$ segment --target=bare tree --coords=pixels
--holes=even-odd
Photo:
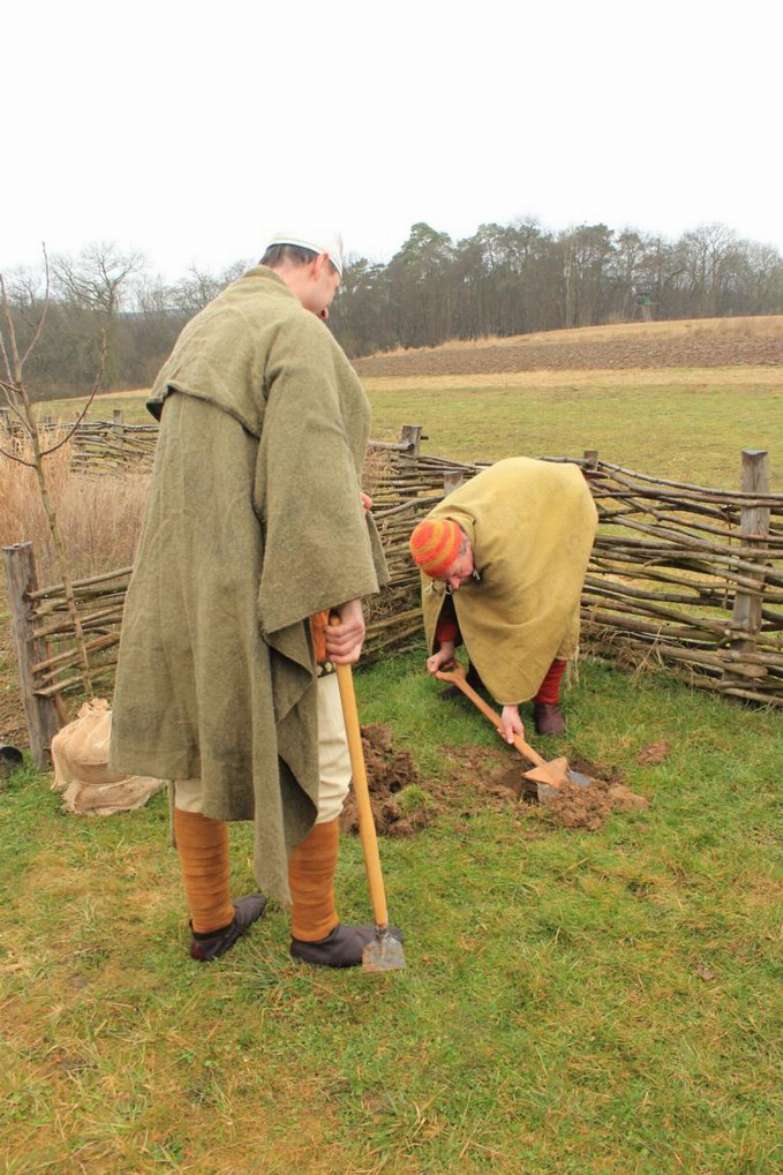
[[[196,314],[218,295],[225,286],[239,278],[248,266],[246,261],[237,261],[218,274],[213,274],[194,265],[190,267],[186,276],[168,289],[168,301],[171,307],[189,317]]]
[[[143,271],[145,260],[143,254],[133,251],[123,253],[115,243],[95,242],[86,246],[76,258],[60,255],[54,259],[52,266],[55,281],[61,292],[79,307],[98,312],[104,318],[106,343],[106,359],[101,390],[107,390],[116,380],[116,327],[118,313],[122,306],[130,279]]]
[[[0,350],[4,371],[0,381],[0,392],[29,446],[29,451],[21,446],[19,451],[0,449],[0,455],[34,470],[70,615],[74,628],[85,690],[92,695],[93,688],[84,632],[78,612],[69,561],[54,502],[49,489],[45,462],[48,457],[68,442],[86,413],[104,377],[107,348],[107,335],[104,329],[101,343],[99,367],[92,390],[78,418],[63,437],[47,448],[43,440],[24,379],[24,367],[39,341],[45,327],[50,298],[48,257],[44,248],[45,290],[41,312],[26,348],[21,352],[4,279],[0,272]]]

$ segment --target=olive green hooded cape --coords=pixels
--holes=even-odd
[[[219,820],[255,820],[255,873],[263,891],[288,902],[287,850],[306,836],[317,815],[318,771],[315,670],[306,621],[310,614],[377,591],[387,576],[376,531],[360,505],[360,473],[369,432],[369,405],[352,367],[325,325],[304,308],[282,280],[267,267],[256,267],[232,284],[186,326],[156,381],[148,407],[161,421],[149,502],[124,612],[114,699],[111,762],[115,771],[172,779],[202,779],[204,815]]]
[[[466,582],[452,596],[462,638],[470,657],[490,693],[500,704],[513,705],[534,697],[555,656],[571,657],[578,644],[580,595],[597,525],[597,513],[587,484],[578,466],[512,457],[498,462],[448,495],[427,517],[453,519],[463,528],[471,543],[480,583]],[[428,647],[433,652],[438,618],[445,598],[444,585],[422,574],[422,602]]]

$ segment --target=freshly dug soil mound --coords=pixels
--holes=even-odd
[[[584,760],[569,759],[569,766],[592,778],[594,782],[588,787],[569,784],[559,789],[558,795],[539,807],[543,817],[562,827],[592,831],[599,829],[612,812],[629,812],[643,810],[649,807],[649,800],[631,791],[623,782],[620,773],[614,769],[607,769]]]
[[[629,812],[649,808],[649,801],[633,792],[623,783],[621,774],[615,769],[603,767],[582,759],[569,757],[569,766],[594,780],[588,788],[572,783],[559,788],[557,795],[536,806],[542,818],[561,827],[594,831],[600,828],[609,814],[616,811]],[[524,764],[503,772],[498,781],[501,785],[524,801],[535,805],[535,787],[527,787],[522,775]]]
[[[379,836],[409,836],[430,824],[444,809],[457,807],[466,820],[488,807],[517,819],[532,817],[551,825],[572,829],[598,830],[611,813],[643,810],[650,806],[647,800],[629,790],[619,771],[570,755],[569,765],[595,781],[588,787],[567,784],[555,796],[540,804],[535,800],[536,788],[527,786],[521,775],[528,765],[517,755],[510,762],[507,749],[467,746],[443,749],[444,758],[450,767],[447,781],[431,783],[422,781],[408,750],[394,750],[392,732],[388,726],[377,724],[362,727],[362,738],[372,807]],[[340,822],[344,832],[359,832],[354,793],[350,793]]]
[[[568,784],[560,788],[556,798],[548,800],[546,804],[541,806],[541,811],[555,823],[566,828],[593,830],[600,829],[608,815],[615,811],[628,812],[649,808],[649,802],[622,784],[611,784],[598,780],[588,788]]]
[[[409,752],[404,750],[394,751],[392,732],[388,726],[381,724],[362,725],[362,741],[371,803],[378,835],[408,836],[429,824],[439,807],[432,793],[422,787],[420,777]],[[358,833],[358,819],[355,798],[351,791],[340,819],[343,832]]]

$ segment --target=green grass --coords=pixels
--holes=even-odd
[[[733,706],[650,675],[634,679],[590,662],[567,700],[573,734],[559,747],[623,771],[629,785],[652,800],[649,811],[616,817],[594,834],[557,829],[537,810],[487,796],[461,762],[513,760],[481,716],[459,704],[442,704],[414,655],[357,675],[363,720],[391,722],[397,744],[412,751],[427,783],[436,779],[450,800],[434,825],[414,838],[381,845],[391,912],[406,931],[407,971],[383,977],[300,968],[287,958],[287,917],[276,909],[222,962],[203,968],[185,958],[186,935],[176,856],[167,846],[164,798],[135,813],[93,821],[62,815],[44,777],[26,769],[0,795],[0,943],[0,1128],[8,1170],[406,1172],[769,1172],[783,1167],[781,1040],[783,1028],[781,730],[779,716]],[[358,843],[344,840],[337,888],[343,917],[366,919],[368,908]],[[252,884],[250,829],[232,829],[234,884],[243,892]],[[658,766],[639,766],[638,751],[663,737],[672,743],[671,756]]]
[[[777,370],[770,368],[769,380],[748,385],[740,368],[737,386],[710,383],[710,371],[688,374],[703,376],[703,382],[686,384],[671,381],[671,373],[660,371],[660,383],[636,387],[631,372],[626,385],[581,379],[578,385],[544,383],[522,387],[474,387],[468,386],[439,389],[430,386],[410,387],[404,381],[397,390],[375,390],[371,380],[368,384],[373,413],[373,436],[380,439],[397,437],[401,423],[422,423],[425,430],[425,451],[467,460],[515,455],[580,455],[584,449],[598,449],[601,458],[648,473],[728,488],[739,488],[740,448],[769,448],[773,489],[783,489],[783,459],[779,458],[779,441],[783,428],[783,390]],[[151,423],[142,397],[107,397],[95,402],[89,414],[94,418],[111,419],[112,409],[121,408],[128,423]],[[46,404],[47,413],[71,420],[75,410],[73,400]]]
[[[651,474],[728,488],[739,488],[741,447],[767,448],[771,454],[773,488],[783,488],[783,456],[780,452],[780,438],[783,433],[783,389],[778,384],[736,387],[683,386],[666,384],[664,371],[661,384],[635,389],[629,376],[629,387],[605,386],[600,381],[575,387],[450,388],[446,390],[416,389],[371,392],[374,437],[395,436],[401,423],[421,423],[430,439],[424,451],[461,459],[498,458],[515,454],[532,456],[555,455],[581,456],[584,449],[597,449],[603,459]]]
[[[86,415],[86,420],[95,420],[112,421],[114,409],[122,410],[124,423],[153,425],[155,421],[145,406],[146,394],[142,392],[137,395],[129,395],[124,393],[114,394],[109,393],[95,398]],[[47,416],[66,421],[73,421],[81,410],[85,400],[77,397],[58,400],[43,401],[36,405],[39,417]]]
[[[441,703],[415,656],[371,668],[357,677],[363,720],[391,723],[397,744],[412,751],[424,779],[449,799],[433,825],[415,838],[382,844],[391,912],[407,933],[407,971],[386,977],[302,969],[287,958],[287,916],[276,909],[223,961],[205,969],[189,962],[177,857],[166,845],[166,810],[162,796],[139,812],[102,820],[63,816],[45,778],[28,768],[0,797],[0,993],[0,1129],[8,1170],[263,1172],[438,1172],[444,1171],[765,1173],[783,1168],[783,1000],[781,727],[779,715],[732,705],[654,675],[632,677],[589,663],[567,701],[573,735],[550,746],[621,770],[630,786],[652,800],[649,811],[615,817],[594,834],[556,829],[544,813],[486,793],[467,766],[514,759],[475,711]],[[403,421],[424,424],[427,451],[463,458],[580,453],[585,448],[642,471],[729,487],[738,485],[740,447],[769,447],[774,487],[783,486],[776,448],[783,421],[783,391],[777,371],[765,379],[660,372],[660,382],[579,377],[578,384],[546,377],[523,386],[450,387],[370,385],[375,437],[394,437]],[[368,919],[368,905],[358,843],[343,842],[338,887],[342,917]],[[250,829],[231,829],[235,892],[252,886]],[[121,407],[128,422],[148,422],[141,397],[104,397],[90,413],[103,419]],[[663,764],[640,766],[638,751],[663,738],[673,747]],[[73,418],[74,401],[45,405],[46,413]],[[414,787],[405,801],[416,809],[423,797]]]

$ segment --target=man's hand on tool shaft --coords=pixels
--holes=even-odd
[[[337,625],[329,624],[325,632],[327,658],[336,664],[353,664],[359,661],[365,633],[365,624],[360,598],[345,603],[332,610],[332,615],[338,614],[341,622]]]
[[[443,641],[439,650],[427,659],[426,666],[429,673],[434,675],[441,669],[450,665],[454,658],[455,648],[455,641]]]
[[[501,726],[498,728],[501,735],[507,743],[513,744],[514,736],[517,734],[524,736],[524,726],[520,718],[517,705],[507,705],[503,707],[501,718]]]

